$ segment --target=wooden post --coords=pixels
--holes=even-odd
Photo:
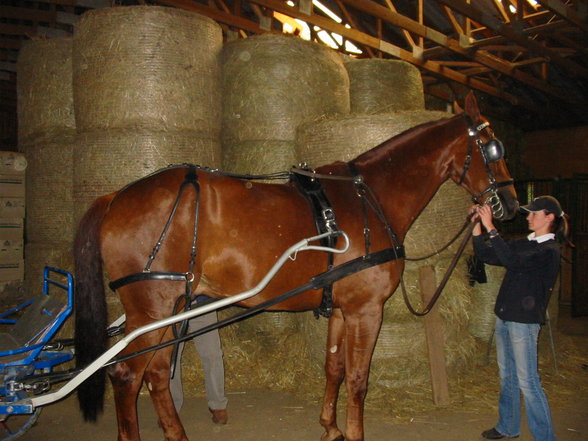
[[[449,398],[448,383],[444,350],[444,340],[442,319],[437,306],[434,306],[430,312],[424,317],[425,325],[425,329],[428,352],[433,396],[433,401],[436,406],[447,406],[449,403]],[[433,266],[424,266],[419,268],[419,275],[421,295],[423,299],[423,303],[426,305],[434,294],[436,287],[435,271]]]

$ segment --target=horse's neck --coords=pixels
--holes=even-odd
[[[417,127],[379,146],[367,155],[357,158],[357,165],[360,166],[366,180],[377,196],[385,214],[398,236],[403,238],[411,225],[433,197],[441,185],[449,178],[451,165],[455,154],[462,144],[456,138],[464,134],[458,118],[456,117]]]

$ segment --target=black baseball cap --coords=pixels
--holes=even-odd
[[[553,214],[558,217],[563,215],[563,211],[557,199],[551,196],[540,196],[533,199],[533,200],[530,204],[520,207],[521,212],[532,212],[545,210]]]

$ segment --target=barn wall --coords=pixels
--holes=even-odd
[[[588,125],[578,127],[554,130],[531,132],[524,135],[522,146],[522,159],[529,168],[530,178],[571,178],[574,173],[588,173]]]

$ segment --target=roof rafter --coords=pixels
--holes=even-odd
[[[480,23],[497,33],[527,48],[537,55],[542,56],[555,63],[565,68],[570,74],[588,79],[588,69],[584,68],[573,61],[563,57],[556,52],[538,42],[531,39],[511,25],[502,22],[496,18],[467,3],[463,0],[437,0],[437,2],[442,3]]]

